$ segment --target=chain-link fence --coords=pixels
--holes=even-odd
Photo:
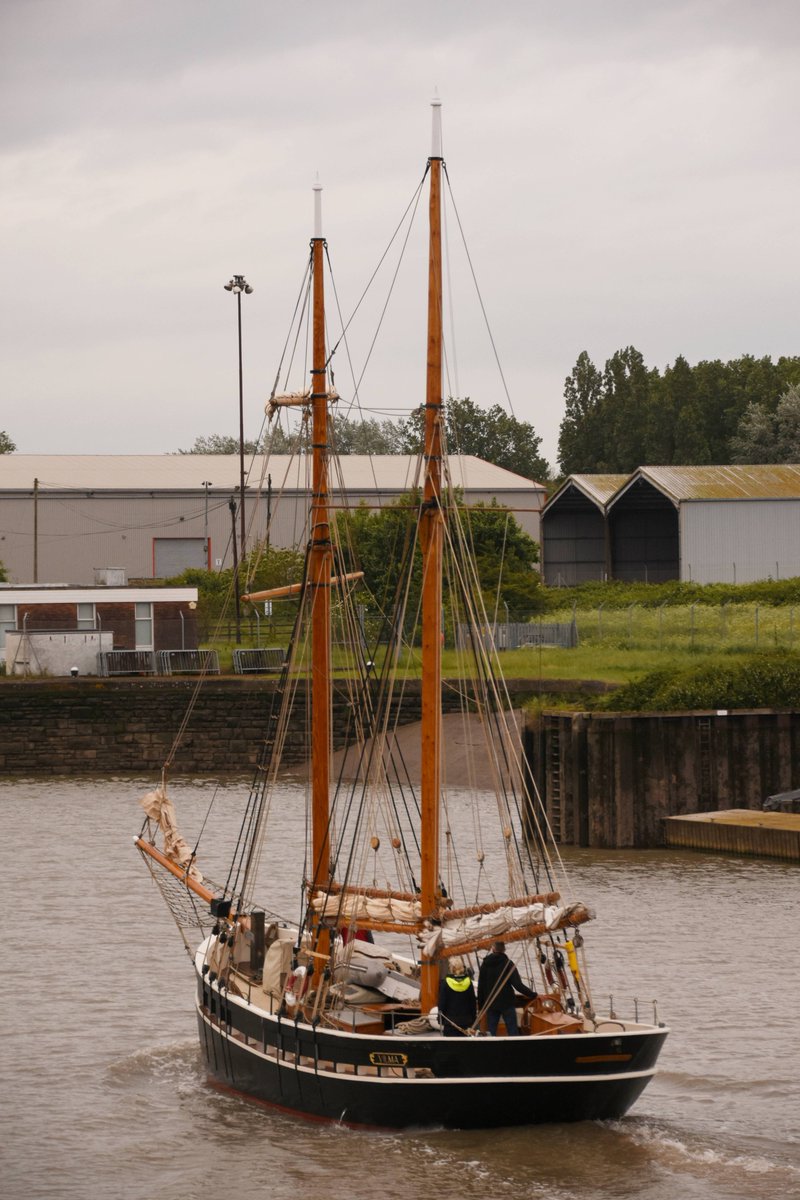
[[[548,616],[562,620],[574,617],[580,644],[614,646],[627,649],[672,650],[705,650],[800,649],[800,607],[725,603],[717,605],[698,604],[649,607],[633,604],[621,609],[603,606]]]

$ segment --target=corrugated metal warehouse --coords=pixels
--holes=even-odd
[[[0,454],[0,558],[12,582],[93,584],[97,568],[118,568],[128,578],[169,578],[189,566],[217,568],[231,563],[231,499],[238,497],[239,459],[236,455],[73,456]],[[264,541],[269,523],[271,545],[278,547],[305,546],[310,463],[307,457],[274,456],[250,461],[245,498],[248,547]],[[463,490],[467,504],[496,501],[512,510],[522,528],[539,541],[539,514],[546,497],[543,486],[469,455],[453,458],[454,483]],[[416,456],[351,456],[341,457],[341,480],[332,479],[332,507],[363,502],[376,507],[389,504],[413,486]]]
[[[800,575],[800,465],[739,465],[733,466],[643,467],[623,479],[610,496],[607,491],[614,476],[570,476],[545,507],[542,517],[542,556],[545,581],[552,585],[606,578],[657,582],[673,579],[701,582],[743,582]],[[600,529],[608,539],[605,561],[599,555]]]
[[[602,475],[571,475],[542,511],[541,518],[543,577],[547,586],[572,586],[582,582],[607,578],[611,572],[606,506],[608,501],[630,476],[621,474]]]

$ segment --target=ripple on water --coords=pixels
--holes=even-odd
[[[705,1139],[694,1137],[685,1131],[679,1133],[664,1123],[648,1119],[632,1117],[620,1122],[608,1122],[608,1127],[633,1144],[647,1148],[655,1163],[675,1176],[688,1175],[708,1180],[717,1189],[713,1194],[732,1196],[740,1193],[721,1189],[731,1188],[740,1182],[742,1173],[752,1176],[769,1176],[769,1194],[796,1195],[800,1186],[800,1166],[757,1151],[743,1152],[741,1139],[732,1140],[722,1131],[713,1146]]]

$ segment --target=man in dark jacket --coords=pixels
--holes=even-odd
[[[477,1013],[476,999],[472,980],[467,972],[462,957],[456,956],[449,960],[448,973],[440,983],[438,1009],[443,1035],[449,1037],[467,1036],[467,1031],[473,1026]]]
[[[505,953],[505,944],[501,941],[494,941],[490,952],[484,959],[480,969],[478,988],[478,1006],[482,1010],[486,1007],[488,1032],[491,1036],[496,1034],[499,1022],[502,1017],[508,1036],[517,1036],[518,1030],[515,1003],[515,991],[533,1000],[538,993],[525,985],[521,979],[517,968]]]

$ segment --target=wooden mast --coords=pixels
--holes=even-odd
[[[318,183],[315,188],[315,226],[312,244],[313,294],[313,331],[311,403],[312,413],[312,475],[311,542],[307,587],[311,589],[312,623],[311,734],[312,738],[312,874],[315,885],[324,887],[330,877],[329,788],[331,741],[331,647],[330,616],[332,564],[328,488],[328,399],[326,381],[325,320],[323,273],[324,239],[322,235],[321,188]]]
[[[442,422],[443,413],[442,382],[441,125],[441,100],[433,100],[433,144],[430,160],[428,318],[424,449],[425,473],[420,532],[423,567],[422,605],[421,810],[421,908],[423,918],[435,915],[440,902],[439,825],[441,774],[441,666],[443,517],[441,508]],[[427,1012],[438,1002],[439,962],[422,962],[421,969],[421,1012]]]

